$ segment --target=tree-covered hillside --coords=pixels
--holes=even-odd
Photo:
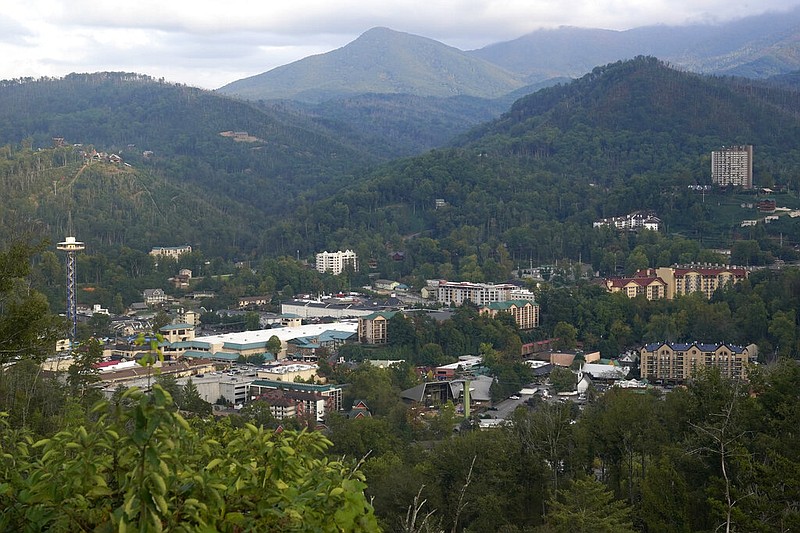
[[[711,190],[707,197],[688,188],[692,185],[710,185],[710,151],[729,144],[755,144],[755,181],[757,186],[785,185],[791,192],[800,189],[800,153],[793,141],[800,133],[797,93],[730,79],[708,78],[676,71],[649,57],[602,67],[569,85],[545,89],[520,100],[502,118],[474,130],[453,148],[436,150],[419,157],[393,162],[324,202],[309,206],[310,213],[298,228],[289,221],[283,234],[303,247],[362,246],[364,254],[382,256],[389,248],[414,250],[416,245],[405,238],[414,235],[432,239],[437,251],[423,261],[407,257],[406,273],[422,263],[447,264],[463,275],[462,260],[484,266],[488,260],[499,262],[506,252],[513,262],[551,262],[565,258],[598,264],[609,248],[609,237],[590,227],[596,218],[624,215],[636,210],[654,210],[668,230],[717,246],[730,246],[742,219],[755,216],[745,209],[730,214],[732,197]],[[783,235],[796,241],[797,229],[790,222]],[[447,204],[435,210],[437,197]],[[619,250],[627,256],[627,242]],[[790,195],[785,201],[796,204]]]
[[[0,148],[0,185],[5,201],[5,208],[0,211],[0,234],[4,240],[30,233],[57,242],[69,234],[88,241],[93,252],[113,250],[125,247],[146,251],[155,245],[202,244],[207,253],[224,256],[237,254],[241,247],[253,246],[252,225],[241,203],[226,197],[209,197],[201,187],[188,181],[168,180],[146,165],[132,165],[91,159],[83,149],[70,146],[33,151],[29,149],[6,147]]]
[[[514,265],[572,260],[590,264],[602,272],[621,270],[638,244],[637,238],[590,228],[594,219],[654,209],[668,233],[699,241],[704,246],[729,247],[740,238],[757,241],[750,263],[763,263],[771,257],[789,258],[800,233],[795,220],[784,216],[778,223],[741,232],[738,223],[755,215],[742,206],[754,199],[712,190],[699,194],[688,186],[710,184],[710,151],[731,143],[755,145],[755,185],[786,187],[780,202],[795,209],[800,185],[800,152],[792,141],[800,136],[797,92],[733,79],[704,77],[676,71],[651,57],[601,67],[570,84],[543,89],[516,102],[506,114],[462,136],[456,144],[370,170],[376,152],[387,150],[393,129],[407,147],[415,129],[426,131],[420,123],[429,101],[411,98],[388,119],[387,101],[378,95],[356,105],[361,116],[347,117],[347,109],[327,110],[332,120],[288,106],[263,110],[201,91],[122,74],[70,77],[66,79],[8,83],[0,91],[4,121],[0,139],[25,138],[33,150],[59,136],[73,143],[98,136],[97,149],[118,150],[130,165],[112,171],[124,177],[134,173],[153,195],[152,214],[115,188],[127,182],[106,177],[73,202],[46,203],[55,181],[77,175],[80,165],[62,170],[59,155],[49,156],[54,174],[41,174],[23,191],[27,202],[10,203],[7,220],[18,210],[51,226],[51,239],[60,239],[70,208],[81,239],[143,247],[164,243],[166,230],[172,244],[188,242],[238,258],[284,255],[308,257],[323,249],[356,248],[360,257],[377,261],[381,275],[462,277],[478,281],[503,279]],[[11,165],[5,181],[18,188],[32,180]],[[104,221],[89,220],[93,200],[106,206]],[[127,237],[115,237],[114,223],[127,228]],[[386,260],[396,251],[406,252],[402,261]],[[246,137],[219,135],[224,131],[249,133]],[[25,148],[7,150],[21,158]],[[451,117],[461,101],[451,100]],[[33,207],[49,206],[38,215]],[[682,257],[699,260],[697,252]],[[445,200],[438,210],[434,200]]]
[[[29,138],[34,148],[52,146],[52,137],[60,137],[70,144],[92,145],[100,151],[117,153],[130,163],[148,166],[169,181],[190,182],[204,189],[209,197],[222,195],[261,210],[262,205],[272,202],[272,208],[283,206],[293,193],[318,188],[374,160],[371,155],[346,144],[345,140],[322,134],[309,122],[276,110],[259,110],[248,104],[190,87],[166,84],[141,75],[118,73],[74,74],[61,79],[4,81],[0,87],[0,143],[15,144]],[[222,132],[247,132],[247,137],[223,136]],[[153,153],[146,161],[141,157],[144,151]]]
[[[427,97],[404,94],[366,94],[329,100],[315,104],[302,104],[297,102],[275,101],[263,102],[266,107],[291,108],[313,120],[315,125],[338,136],[344,136],[367,152],[381,155],[387,159],[418,155],[428,150],[447,145],[453,138],[466,132],[473,127],[498,117],[505,112],[516,98],[487,99],[467,96],[439,97]]]

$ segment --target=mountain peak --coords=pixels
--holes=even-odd
[[[525,85],[520,78],[490,63],[432,39],[377,26],[367,31],[346,46],[324,54],[309,57],[262,74],[234,82],[219,89],[223,93],[249,99],[292,99],[310,102],[317,102],[356,95],[374,93],[445,97],[463,95],[482,97],[499,97]]]

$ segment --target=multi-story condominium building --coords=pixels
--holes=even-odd
[[[154,289],[144,289],[143,294],[144,303],[148,305],[155,305],[163,303],[167,301],[168,297],[163,289],[158,288]]]
[[[753,145],[741,145],[737,146],[724,147],[719,150],[712,151],[711,155],[712,177],[712,182],[720,186],[737,186],[747,189],[752,189],[753,185]]]
[[[737,283],[747,278],[750,270],[740,267],[732,267],[704,264],[676,266],[639,270],[632,278],[610,278],[605,280],[606,288],[611,292],[622,292],[631,298],[644,294],[648,300],[664,298],[670,299],[695,292],[699,292],[709,299],[718,288]]]
[[[510,291],[509,295],[509,299],[514,300],[527,300],[533,302],[535,305],[536,298],[534,293],[527,289],[521,288],[517,288]]]
[[[709,299],[718,288],[737,283],[747,278],[750,272],[746,269],[741,267],[733,267],[704,264],[676,266],[642,270],[636,273],[635,277],[659,277],[666,285],[666,298],[671,299],[694,292],[700,292]]]
[[[335,275],[340,275],[349,265],[354,271],[358,270],[357,254],[351,250],[346,251],[328,252],[326,251],[316,254],[315,266],[317,271],[321,273],[329,272]]]
[[[723,343],[712,344],[696,343],[673,343],[664,342],[648,344],[641,349],[641,376],[650,380],[666,382],[679,382],[689,379],[697,373],[698,369],[705,367],[717,367],[725,377],[745,379],[748,364],[757,358],[757,347],[754,343],[744,347]]]
[[[278,420],[283,420],[289,418],[302,418],[307,417],[311,418],[320,423],[324,418],[326,414],[325,404],[326,400],[319,394],[308,392],[277,389],[272,389],[264,392],[257,399],[266,402],[270,407],[271,414]]]
[[[358,336],[359,342],[367,344],[388,344],[388,325],[389,321],[397,312],[388,312],[376,312],[366,316],[359,317],[358,322]]]
[[[159,329],[159,332],[164,336],[164,340],[169,343],[178,342],[182,342],[194,340],[195,336],[195,326],[187,323],[178,323],[164,326]]]
[[[635,230],[643,228],[658,232],[660,225],[660,219],[656,217],[653,212],[637,211],[625,216],[600,219],[592,223],[594,227],[611,226],[619,230]]]
[[[332,384],[322,385],[258,379],[249,384],[249,400],[253,400],[270,391],[279,389],[287,393],[305,393],[309,395],[305,401],[305,413],[314,413],[317,420],[323,419],[328,413],[342,411],[342,388]]]
[[[511,292],[519,289],[513,284],[492,284],[440,281],[437,287],[437,301],[445,305],[450,305],[459,306],[468,300],[479,306],[484,306],[494,302],[502,302],[511,299]]]
[[[508,312],[512,314],[518,327],[523,330],[533,329],[539,326],[539,306],[529,300],[508,300],[501,302],[493,302],[483,306],[479,309],[481,313],[486,313],[493,317],[502,312]]]
[[[149,253],[149,255],[157,258],[160,257],[167,257],[175,259],[179,258],[183,254],[191,253],[192,249],[190,245],[183,245],[185,246],[167,247],[153,247]]]
[[[609,291],[613,293],[620,292],[624,293],[628,298],[634,298],[640,295],[644,295],[647,300],[664,299],[667,295],[667,284],[663,279],[657,276],[642,276],[630,278],[611,278],[606,280],[606,286]]]

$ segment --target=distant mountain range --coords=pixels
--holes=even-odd
[[[598,66],[642,55],[653,56],[681,69],[702,73],[760,78],[783,75],[800,70],[800,8],[786,13],[769,13],[719,25],[696,25],[680,27],[652,26],[620,31],[566,27],[550,30],[539,30],[510,41],[490,45],[478,50],[462,51],[427,38],[382,28],[371,29],[346,46],[324,54],[309,57],[227,85],[217,90],[221,93],[252,100],[289,99],[312,103],[374,93],[442,97],[461,95],[492,99],[517,91],[518,96],[530,84],[538,84],[551,79],[577,78]]]

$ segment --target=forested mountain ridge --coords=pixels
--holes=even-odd
[[[318,102],[360,94],[383,93],[446,97],[464,95],[491,98],[501,96],[526,84],[521,78],[495,65],[433,40],[384,28],[373,28],[342,48],[323,54],[308,57],[254,76],[233,82],[218,89],[220,93],[252,100],[267,99],[291,99],[309,102]]]
[[[190,242],[230,258],[284,255],[310,257],[319,249],[357,248],[360,257],[383,259],[393,250],[407,251],[405,262],[386,264],[386,274],[461,277],[478,281],[504,279],[513,264],[571,259],[592,263],[605,272],[632,252],[624,238],[587,230],[595,218],[625,214],[638,209],[654,209],[668,230],[720,246],[729,245],[740,213],[717,217],[716,208],[688,190],[688,185],[709,183],[710,151],[726,144],[755,144],[756,184],[787,184],[796,191],[800,156],[791,141],[799,137],[797,92],[734,79],[706,77],[673,70],[652,57],[602,66],[573,83],[545,89],[519,100],[506,114],[462,137],[455,145],[368,170],[377,159],[369,149],[359,154],[351,131],[339,135],[350,146],[334,141],[338,123],[324,122],[289,107],[264,111],[199,90],[106,74],[65,80],[7,84],[0,92],[4,141],[16,132],[35,146],[51,144],[54,135],[72,142],[103,138],[102,150],[118,149],[131,167],[108,171],[136,174],[138,180],[164,187],[159,193],[148,185],[161,211],[171,214],[157,219],[159,229],[154,237],[136,223],[128,224],[124,239],[89,221],[80,204],[72,204],[76,232],[81,239],[139,247]],[[69,203],[60,201],[42,215],[25,206],[27,217],[41,216],[54,233],[51,239],[61,239]],[[41,203],[53,195],[51,178],[42,178],[32,198]],[[783,222],[769,226],[790,236],[797,233]],[[247,130],[246,142],[220,132]],[[609,238],[620,251],[608,259]],[[81,165],[74,167],[63,171],[63,176],[75,176]],[[117,195],[108,187],[94,199]],[[193,198],[214,207],[207,208],[180,198]],[[443,208],[433,208],[437,197],[446,201]],[[22,207],[8,204],[7,217]],[[51,90],[60,84],[68,87],[60,93]],[[141,151],[153,149],[153,155],[144,158]],[[177,216],[182,224],[165,222]]]
[[[62,179],[74,182],[73,193],[92,175],[107,184],[99,189],[89,184],[92,198],[123,199],[129,195],[121,185],[131,175],[136,183],[146,183],[156,203],[154,210],[165,215],[152,220],[149,228],[127,225],[127,237],[108,237],[92,233],[101,231],[86,218],[106,211],[101,203],[61,200],[43,213],[46,226],[60,232],[71,208],[78,233],[113,245],[150,242],[151,232],[157,233],[161,244],[178,244],[191,241],[207,243],[226,255],[239,253],[229,247],[240,246],[246,251],[260,245],[247,220],[257,220],[267,212],[275,214],[289,208],[289,202],[299,194],[325,194],[326,186],[335,189],[355,171],[381,159],[347,143],[347,138],[328,133],[300,115],[256,108],[248,104],[195,88],[163,83],[146,76],[124,73],[73,74],[62,79],[18,80],[0,82],[0,143],[36,150],[52,147],[56,137],[68,145],[57,154],[44,153],[39,159],[53,158],[53,163],[20,162],[22,155],[9,147],[4,167],[6,186],[28,182],[27,169],[42,180],[33,180],[27,192],[35,205],[42,206],[53,193],[50,177],[58,188]],[[126,165],[114,166],[95,165],[78,180],[74,180],[84,161],[79,152],[95,151],[120,155]],[[23,203],[6,202],[7,216],[25,218],[36,214]],[[105,221],[114,224],[140,214],[116,211]],[[242,239],[233,238],[232,233],[214,235],[213,226],[241,233]],[[18,197],[12,190],[6,190],[3,196],[9,199]],[[61,188],[59,196],[69,192]]]
[[[756,185],[784,184],[797,191],[800,153],[792,140],[800,135],[797,93],[735,79],[707,77],[673,70],[654,58],[642,58],[601,67],[571,84],[545,89],[520,100],[499,119],[475,129],[452,148],[436,150],[419,157],[396,161],[373,173],[372,177],[315,206],[304,223],[319,230],[306,237],[305,244],[318,237],[317,247],[364,245],[363,254],[380,254],[385,238],[367,245],[375,235],[393,235],[392,247],[414,249],[418,244],[402,237],[419,234],[436,242],[423,261],[407,256],[406,275],[426,263],[439,276],[495,279],[495,262],[551,262],[565,257],[607,267],[608,242],[590,227],[594,219],[625,214],[641,209],[655,209],[668,232],[678,232],[716,246],[729,246],[738,222],[749,213],[718,215],[727,200],[723,196],[707,203],[687,186],[710,183],[710,152],[726,144],[755,144]],[[444,199],[445,208],[435,209],[434,198]],[[782,227],[794,235],[797,228]]]
[[[591,168],[585,168],[588,177],[593,173],[597,183],[610,183],[631,173],[658,170],[660,165],[672,166],[687,156],[693,160],[723,145],[753,144],[758,146],[755,171],[762,176],[785,182],[793,177],[795,171],[780,162],[798,157],[793,140],[799,132],[800,100],[795,90],[772,87],[744,79],[708,77],[674,70],[655,58],[641,57],[634,60],[597,67],[590,73],[570,84],[546,89],[520,99],[500,118],[476,128],[462,139],[461,146],[477,143],[483,150],[538,159],[567,156],[561,163],[574,165],[589,164],[577,154],[563,154],[555,145],[564,145],[564,135],[576,135],[581,130],[594,130],[591,149]],[[626,142],[624,131],[631,135],[648,135],[648,151],[659,155],[658,160],[651,155],[650,168],[635,168],[630,165],[639,158],[619,157],[628,151],[622,146],[614,147],[614,142]],[[692,177],[699,182],[707,181],[709,169],[695,166]]]
[[[308,117],[317,126],[326,131],[345,136],[369,153],[375,153],[387,158],[404,157],[418,155],[428,150],[449,144],[454,137],[464,133],[473,127],[500,116],[516,98],[487,99],[468,96],[439,97],[402,94],[363,94],[312,104],[290,101],[271,101],[259,103],[269,108],[275,107],[293,110]]]
[[[0,212],[0,224],[4,240],[24,234],[48,238],[52,244],[71,234],[90,243],[91,253],[113,249],[128,248],[146,251],[153,245],[202,244],[207,253],[228,255],[240,253],[238,247],[252,246],[252,224],[245,215],[247,210],[233,199],[215,196],[211,199],[202,189],[189,183],[159,176],[150,169],[85,157],[84,150],[72,147],[63,147],[33,151],[0,147],[0,187],[4,200],[4,207]]]

